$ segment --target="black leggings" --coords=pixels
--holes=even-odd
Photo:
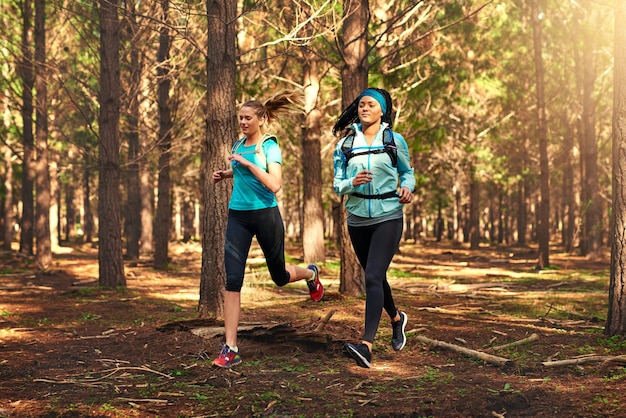
[[[290,276],[286,269],[284,253],[284,226],[280,212],[277,206],[260,210],[246,211],[229,210],[225,238],[225,254],[226,290],[240,292],[243,285],[245,267],[253,236],[255,236],[264,254],[271,278],[279,286],[283,286],[289,283]]]
[[[386,275],[387,270],[398,247],[403,229],[403,219],[396,219],[369,226],[361,227],[348,227],[350,238],[357,257],[365,272],[366,297],[364,341],[373,343],[381,317],[383,307],[392,320],[396,315],[397,311]]]

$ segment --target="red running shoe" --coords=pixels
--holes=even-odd
[[[310,264],[307,268],[314,271],[314,277],[306,282],[308,286],[311,299],[316,302],[320,301],[323,297],[324,292],[324,288],[319,279],[319,271],[318,267],[314,264]]]
[[[214,365],[224,368],[229,368],[242,362],[242,360],[238,353],[230,349],[229,345],[224,345],[223,349],[217,358],[213,362]]]

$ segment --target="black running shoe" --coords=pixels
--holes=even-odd
[[[345,355],[355,360],[360,367],[367,368],[371,368],[371,353],[367,345],[363,344],[357,344],[345,343],[343,349]]]
[[[391,341],[392,348],[396,351],[400,351],[405,346],[406,342],[405,328],[407,323],[408,318],[406,313],[399,311],[400,320],[392,323],[393,333]]]

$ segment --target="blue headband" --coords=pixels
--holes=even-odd
[[[387,110],[387,106],[386,101],[384,97],[381,93],[376,90],[369,88],[365,90],[359,95],[359,101],[360,101],[362,97],[366,96],[374,98],[379,104],[382,110],[383,115],[386,114]]]

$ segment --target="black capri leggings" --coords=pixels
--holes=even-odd
[[[285,269],[284,244],[284,226],[278,206],[264,209],[249,211],[243,211],[229,210],[225,238],[225,254],[226,290],[240,292],[243,285],[244,275],[246,263],[253,237],[255,236],[264,254],[270,275],[276,285],[283,286],[289,283],[290,275]]]
[[[370,226],[360,227],[348,227],[350,238],[357,257],[365,272],[366,297],[364,341],[372,343],[377,332],[383,307],[390,318],[394,318],[397,313],[390,286],[387,280],[387,270],[398,247],[403,229],[403,219],[394,219]]]

